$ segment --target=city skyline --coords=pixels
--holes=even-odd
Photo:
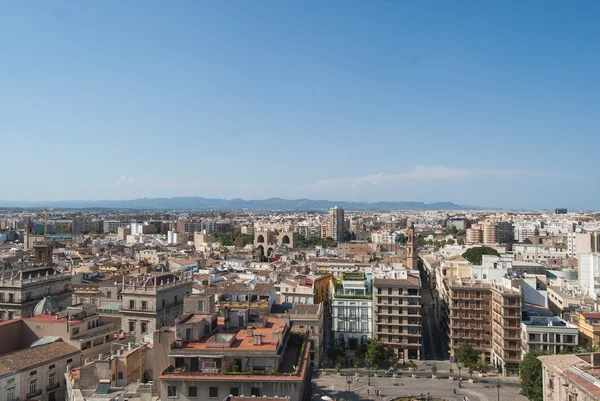
[[[3,177],[2,200],[125,199],[184,196],[256,199],[273,197],[371,201],[441,201],[497,208],[552,209],[560,205],[575,209],[596,209],[600,192],[595,170],[600,82],[595,71],[600,70],[600,29],[594,19],[600,6],[593,2],[484,4],[468,1],[453,3],[346,2],[287,4],[275,2],[179,3],[177,7],[160,3],[86,3],[74,7],[68,2],[29,4],[7,3],[0,6],[0,43],[3,49],[0,132],[4,165],[12,168]]]

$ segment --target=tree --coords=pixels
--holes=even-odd
[[[598,346],[592,344],[588,344],[586,345],[577,347],[576,349],[576,353],[594,353],[599,351]]]
[[[245,246],[245,242],[243,237],[239,237],[235,239],[234,244],[236,248],[240,249],[244,247]]]
[[[521,384],[521,394],[528,398],[531,401],[543,401],[542,363],[537,357],[544,355],[549,355],[549,351],[528,351],[519,367],[519,376]]]
[[[482,261],[482,255],[490,255],[501,256],[495,249],[485,246],[480,247],[476,247],[468,249],[465,253],[462,254],[463,257],[470,262],[475,265],[481,265]]]
[[[383,345],[379,342],[375,340],[371,339],[368,343],[367,347],[366,358],[373,366],[380,365],[385,362],[386,358],[386,350]]]
[[[483,358],[479,358],[479,359],[477,362],[477,370],[481,373],[485,373],[486,365],[485,361]]]
[[[471,367],[476,366],[479,358],[479,353],[474,349],[470,343],[464,342],[460,346],[455,352],[456,361],[464,365],[464,366]]]
[[[465,244],[465,240],[462,238],[458,238],[457,242],[459,246],[460,245],[464,245]]]
[[[434,364],[431,368],[432,375],[434,375],[435,376],[438,370],[436,365]]]
[[[335,368],[336,371],[339,375],[341,370],[341,365],[340,363],[336,363]]]
[[[357,360],[357,362],[355,362],[354,367],[356,368],[356,372],[358,375],[359,371],[360,364]]]
[[[338,359],[344,356],[344,352],[343,348],[339,343],[338,341],[335,341],[330,347],[327,352],[328,358],[334,362],[332,363],[336,363]]]
[[[416,363],[411,358],[408,363],[408,367],[410,371],[416,371],[417,367]]]
[[[355,353],[356,358],[357,358],[361,359],[366,357],[367,349],[367,345],[363,344],[361,344],[357,349]]]

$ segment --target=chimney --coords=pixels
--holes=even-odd
[[[262,345],[262,334],[258,333],[253,336],[254,340],[254,345]]]
[[[253,330],[253,326],[251,325],[250,324],[247,328],[247,337],[253,337],[254,335]]]
[[[282,341],[283,336],[282,335],[282,331],[278,330],[274,330],[272,333],[272,339],[273,343],[278,344]]]

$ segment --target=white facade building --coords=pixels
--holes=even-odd
[[[527,352],[532,350],[539,351],[548,351],[556,355],[563,350],[573,351],[578,345],[578,339],[579,329],[569,323],[558,317],[533,316],[521,322],[521,333],[522,359]]]
[[[361,278],[343,280],[341,285],[335,291],[334,298],[332,301],[332,328],[334,335],[334,339],[341,342],[351,350],[356,350],[359,346],[367,343],[368,339],[372,338],[373,308],[373,303],[371,294],[370,281],[366,279],[366,274]],[[348,273],[354,275],[361,275],[364,273]]]
[[[600,253],[589,253],[587,254],[581,254],[579,260],[579,283],[584,292],[591,296],[593,299],[597,299],[597,295],[600,294]]]

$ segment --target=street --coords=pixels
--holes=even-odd
[[[445,333],[442,333],[435,314],[435,310],[433,306],[433,296],[432,296],[429,283],[425,274],[421,273],[421,279],[422,283],[421,290],[421,302],[423,306],[422,311],[422,337],[424,354],[421,359],[428,360],[436,360],[443,361],[449,359]]]

